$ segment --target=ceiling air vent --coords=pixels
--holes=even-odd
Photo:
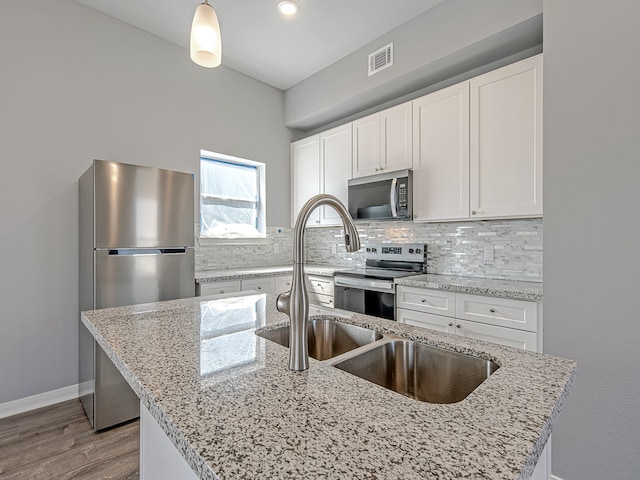
[[[370,76],[384,69],[393,65],[393,43],[390,43],[369,55],[368,68],[368,75]]]

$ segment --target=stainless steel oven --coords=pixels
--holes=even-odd
[[[389,244],[371,244],[366,246],[365,251],[366,268],[339,271],[334,274],[334,291],[336,308],[361,313],[393,320],[395,316],[395,279],[426,272],[426,244]]]

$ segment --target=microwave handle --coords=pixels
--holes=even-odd
[[[392,216],[393,218],[397,218],[397,178],[393,178],[391,183],[390,194],[390,203]]]

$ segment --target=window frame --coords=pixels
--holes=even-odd
[[[197,227],[197,239],[201,245],[251,245],[267,243],[266,232],[266,164],[257,161],[209,151],[205,150],[201,150],[199,160],[198,204],[199,208],[199,214]],[[203,203],[202,182],[202,162],[207,160],[223,162],[243,166],[253,167],[257,169],[258,177],[258,197],[257,208],[258,214],[257,229],[260,234],[260,236],[227,238],[215,237],[204,237],[201,235],[202,231],[202,207]]]

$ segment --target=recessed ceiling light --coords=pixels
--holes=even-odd
[[[289,16],[294,14],[298,12],[298,7],[295,1],[291,0],[282,0],[278,5],[278,10],[281,14]]]

